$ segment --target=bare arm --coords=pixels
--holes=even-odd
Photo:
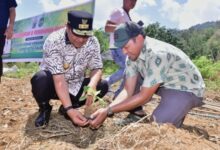
[[[126,79],[124,88],[121,92],[116,98],[110,105],[111,106],[115,105],[119,103],[120,103],[133,95],[135,88],[135,86],[137,82],[138,75],[136,76],[134,76]]]
[[[10,15],[9,18],[9,25],[6,30],[5,34],[7,39],[11,39],[13,35],[14,21],[15,23],[16,12],[15,7],[11,7],[9,10]]]
[[[106,23],[105,28],[105,32],[112,33],[110,32],[114,32],[115,28],[117,27],[116,23],[113,22],[108,20]]]
[[[96,70],[92,70],[90,74],[90,83],[87,85],[93,88],[94,89],[96,89],[98,83],[101,79],[102,74],[102,70],[100,69],[94,69]]]
[[[160,84],[157,84],[149,88],[145,87],[142,87],[139,93],[131,97],[130,97],[123,101],[115,105],[111,105],[111,107],[112,111],[116,113],[118,112],[127,111],[131,110],[148,102],[152,96],[156,91],[159,88]]]
[[[71,100],[69,95],[68,86],[66,82],[63,74],[58,74],[60,75],[53,75],[54,84],[55,86],[56,92],[64,107],[67,107],[72,105]]]
[[[69,94],[67,82],[66,82],[63,74],[58,74],[60,75],[53,75],[53,78],[56,92],[64,107],[64,108],[70,106],[72,106],[71,100]],[[72,121],[78,125],[83,126],[84,126],[89,123],[88,122],[87,120],[78,110],[74,109],[71,109],[67,111],[68,116],[70,117]]]
[[[125,84],[125,86],[123,90],[115,100],[114,100],[110,106],[112,107],[116,105],[116,106],[121,103],[133,94],[137,80],[137,77],[139,76],[136,76],[126,79]],[[90,123],[91,127],[96,128],[97,128],[103,123],[107,116],[107,108],[103,108],[98,110],[90,116],[92,117],[90,118],[94,118],[94,120],[90,121]],[[130,86],[131,85],[133,86]]]
[[[156,91],[160,85],[161,84],[157,84],[149,88],[143,87],[141,89],[139,93],[133,96],[134,91],[137,79],[137,76],[129,79],[127,79],[126,84],[124,89],[116,99],[109,107],[111,108],[112,112],[117,113],[117,112],[128,111],[133,109],[144,104],[149,101],[152,96]],[[104,108],[96,111],[91,117],[96,119],[90,122],[90,124],[93,128],[97,128],[103,123],[107,116],[107,114],[108,108]]]
[[[101,79],[102,74],[102,70],[100,69],[94,69],[96,70],[92,70],[90,74],[90,81],[88,85],[90,87],[95,90],[96,90],[97,85],[98,83]],[[87,95],[86,104],[85,102],[86,106],[88,106],[92,104],[94,100],[93,101],[93,96],[89,95]]]

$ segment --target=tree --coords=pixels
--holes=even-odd
[[[216,61],[219,60],[220,60],[220,29],[218,30],[217,30],[213,36],[208,40],[208,47],[210,51],[212,59]]]
[[[208,49],[207,42],[212,35],[213,35],[214,31],[214,29],[213,28],[209,28],[201,30],[193,29],[195,28],[190,28],[189,30],[185,30],[180,32],[179,38],[182,45],[182,50],[188,55],[192,58],[196,58],[202,56],[209,56],[210,54],[209,47]]]
[[[158,39],[159,40],[169,43],[177,47],[181,48],[181,43],[180,43],[178,38],[173,34],[177,32],[176,30],[167,29],[164,27],[160,27],[160,25],[157,21],[157,23],[154,23],[149,25],[145,28],[145,32],[147,35],[147,36]]]

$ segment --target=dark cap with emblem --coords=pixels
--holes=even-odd
[[[93,30],[92,32],[93,28],[92,26],[93,22],[93,15],[87,12],[83,11],[69,11],[68,14],[68,24],[72,29],[73,32],[78,35],[85,36],[92,36],[93,34]]]
[[[121,24],[118,26],[116,28],[114,32],[114,38],[115,44],[114,42],[115,47],[122,48],[126,45],[129,40],[135,37],[140,34],[145,35],[144,32],[143,26],[142,28],[143,22],[142,24],[133,22],[127,22],[122,24]]]

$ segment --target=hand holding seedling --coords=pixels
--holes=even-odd
[[[96,112],[91,115],[92,121],[91,119],[89,123],[91,128],[94,129],[98,129],[103,123],[107,117],[107,108],[102,108],[96,111]]]
[[[84,89],[83,93],[79,100],[82,101],[86,99],[86,106],[84,110],[84,115],[88,120],[92,120],[95,118],[90,117],[92,113],[96,110],[96,106],[94,105],[94,101],[97,100],[99,101],[99,105],[104,105],[104,100],[102,98],[98,97],[98,95],[100,92],[101,91],[97,91],[92,88],[88,86],[85,86]]]
[[[100,92],[101,91],[96,91],[96,90],[88,86],[85,86],[84,89],[83,93],[79,100],[82,101],[86,99],[86,106],[88,106],[92,105],[93,101],[96,99],[97,99],[98,96],[97,96]]]
[[[67,112],[74,124],[81,126],[86,126],[89,122],[80,112],[80,111],[73,109],[72,109]]]

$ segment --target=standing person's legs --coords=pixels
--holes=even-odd
[[[183,123],[184,119],[187,114],[192,108],[201,106],[203,104],[202,102],[202,98],[200,98],[194,95],[193,93],[181,91],[170,89],[160,88],[157,94],[161,96],[161,100],[160,103],[154,111],[151,117],[151,119],[157,122],[158,123],[170,123],[176,126],[177,127],[181,127],[182,123]]]
[[[33,95],[40,109],[39,110],[39,115],[35,121],[35,126],[37,127],[42,126],[48,124],[52,107],[49,103],[50,99],[56,99],[58,98],[56,94],[52,77],[52,74],[48,71],[39,71],[33,76],[31,80],[32,90]]]
[[[120,93],[124,87],[125,83],[125,76],[123,76],[122,80],[119,87],[115,92],[113,99],[114,100]]]
[[[4,31],[6,30],[0,29],[0,84],[1,82],[1,77],[3,74],[3,62],[2,57],[5,43],[5,38],[6,38],[4,34]]]
[[[111,85],[116,82],[123,78],[125,67],[125,65],[126,55],[123,54],[122,49],[110,49],[111,51],[114,62],[119,66],[119,70],[113,74],[108,78],[105,80],[107,80],[109,85]]]

